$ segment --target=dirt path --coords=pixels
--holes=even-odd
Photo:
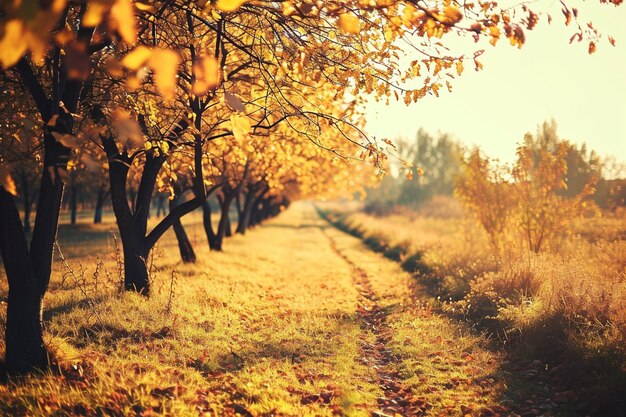
[[[506,397],[502,395],[505,390],[505,383],[499,371],[501,357],[484,348],[484,341],[459,325],[435,313],[430,306],[426,297],[422,297],[416,288],[414,278],[402,270],[397,263],[371,251],[358,239],[344,233],[333,227],[327,227],[323,231],[334,253],[350,266],[352,273],[352,281],[359,294],[357,314],[363,331],[374,336],[375,343],[362,342],[360,346],[360,355],[358,359],[376,371],[377,382],[385,396],[377,398],[377,409],[371,411],[373,416],[420,416],[424,415],[447,416],[477,416],[516,415],[508,405]]]
[[[375,343],[371,344],[366,342],[361,343],[359,361],[375,370],[379,385],[385,396],[376,398],[380,410],[371,411],[374,417],[395,416],[417,416],[422,415],[429,405],[424,400],[417,397],[401,382],[399,368],[399,360],[393,354],[388,345],[391,339],[391,330],[387,324],[389,312],[378,304],[367,273],[338,250],[336,243],[328,233],[324,233],[328,239],[332,250],[352,268],[352,278],[359,295],[357,312],[362,330],[374,336]]]

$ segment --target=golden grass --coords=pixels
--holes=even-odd
[[[76,235],[67,227],[61,235],[61,247],[78,276],[79,263],[85,266],[84,285],[67,275],[63,283],[63,266],[56,263],[50,291],[45,300],[46,338],[61,370],[12,382],[0,394],[0,410],[18,415],[61,415],[107,413],[118,415],[200,415],[200,411],[213,415],[234,414],[234,403],[257,415],[334,415],[339,408],[347,415],[369,415],[364,409],[379,393],[376,385],[366,381],[369,370],[354,361],[360,329],[355,320],[356,293],[344,262],[332,254],[316,224],[306,227],[299,211],[288,212],[268,225],[228,240],[223,253],[208,253],[197,218],[187,219],[188,233],[197,237],[198,264],[181,265],[172,233],[166,236],[156,252],[153,275],[155,292],[149,300],[133,294],[118,294],[111,282],[118,278],[115,260],[110,255],[115,246],[106,233],[107,226],[80,226],[81,234]],[[332,404],[300,404],[304,395],[332,391]],[[93,277],[98,251],[104,262],[99,275],[99,292],[95,291]],[[175,281],[171,313],[167,311],[172,273]]]
[[[333,229],[308,204],[298,204],[267,224],[226,241],[224,253],[209,253],[197,214],[183,220],[199,257],[196,265],[181,264],[173,234],[169,232],[156,249],[152,267],[153,295],[147,300],[138,295],[119,293],[119,275],[111,224],[63,226],[59,241],[68,266],[56,258],[50,290],[45,299],[45,338],[56,365],[50,372],[14,380],[0,387],[0,415],[31,416],[107,415],[122,416],[226,416],[235,414],[261,416],[369,416],[383,394],[374,370],[360,361],[362,343],[374,343],[373,335],[363,330],[356,311],[359,295],[352,279],[352,267],[332,250],[327,234],[337,241],[344,255],[363,265],[382,304],[390,309],[390,324],[395,332],[390,344],[404,377],[417,396],[430,403],[433,415],[446,415],[450,409],[458,413],[460,405],[494,405],[502,382],[493,382],[480,396],[473,381],[486,378],[496,367],[497,357],[480,348],[482,342],[442,317],[431,313],[426,304],[416,307],[410,277],[393,262],[370,252],[360,241]],[[0,295],[6,297],[6,283],[1,284]]]
[[[376,216],[357,211],[344,211],[337,205],[324,207],[339,227],[362,239],[365,244],[388,257],[397,260],[433,296],[440,300],[440,311],[474,325],[477,329],[486,330],[506,346],[513,345],[520,349],[508,351],[526,359],[542,358],[569,371],[570,376],[563,386],[576,386],[583,391],[590,391],[588,398],[602,402],[599,406],[615,407],[626,388],[626,241],[626,218],[619,216],[578,220],[574,226],[574,234],[565,237],[549,253],[535,254],[521,250],[515,236],[509,236],[505,252],[496,255],[491,252],[484,232],[468,218],[429,218],[396,210],[387,215]]]

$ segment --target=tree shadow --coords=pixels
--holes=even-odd
[[[219,373],[228,373],[241,371],[248,367],[252,367],[259,363],[269,359],[287,362],[291,364],[297,364],[308,360],[321,361],[333,356],[337,351],[336,340],[331,337],[319,337],[309,343],[301,343],[297,340],[287,339],[276,342],[254,341],[240,350],[232,350],[220,353],[216,356],[210,356],[200,359],[196,359],[188,363],[188,366],[198,371],[205,377]],[[353,325],[357,318],[356,314],[337,313],[329,315],[335,318],[332,326],[324,329],[327,334],[339,334],[345,325]],[[294,320],[298,321],[296,313]],[[325,319],[329,314],[324,314]]]
[[[291,229],[295,230],[300,229],[311,229],[309,228],[324,230],[331,226],[327,224],[308,223],[296,224],[281,223],[275,222],[270,223],[261,225],[264,228],[270,229],[274,228],[287,229]]]
[[[503,403],[510,403],[512,410],[521,415],[550,415],[619,417],[626,415],[626,364],[619,347],[598,349],[584,348],[579,340],[572,340],[577,337],[571,323],[559,313],[541,320],[515,337],[509,337],[504,361],[493,376],[504,381],[506,387],[500,398]],[[498,344],[492,347],[498,349]]]
[[[74,299],[52,306],[53,307],[47,306],[44,310],[42,316],[44,322],[48,322],[52,320],[55,316],[64,314],[72,311],[78,308],[89,308],[96,304],[101,302],[105,299],[105,295],[101,295],[91,298],[80,298]]]

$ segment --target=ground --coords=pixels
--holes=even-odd
[[[371,251],[358,239],[336,229],[319,216],[312,203],[298,203],[260,227],[226,241],[224,253],[209,253],[197,215],[185,220],[199,259],[193,266],[180,263],[173,235],[168,234],[150,259],[155,291],[150,299],[119,292],[119,250],[110,225],[64,227],[59,239],[64,260],[57,255],[53,280],[45,302],[46,339],[56,363],[51,372],[0,384],[0,415],[229,416],[321,416],[508,415],[512,414],[541,415],[542,411],[529,406],[523,411],[510,388],[511,372],[501,354],[462,325],[435,312],[412,278],[395,262]],[[528,364],[518,370],[527,376],[541,371],[542,363]]]

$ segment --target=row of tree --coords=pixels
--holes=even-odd
[[[238,201],[244,230],[258,211],[276,211],[280,203],[302,196],[328,194],[343,188],[358,186],[353,159],[367,159],[380,168],[385,157],[382,148],[363,134],[359,106],[366,93],[384,99],[394,96],[409,103],[438,90],[463,71],[463,63],[472,62],[478,70],[480,50],[454,55],[441,43],[449,34],[459,34],[495,44],[501,37],[520,47],[524,41],[524,30],[532,30],[539,16],[525,5],[502,9],[495,3],[422,2],[398,0],[377,1],[326,1],[166,0],[147,3],[130,0],[54,0],[38,2],[14,0],[3,2],[0,11],[0,61],[2,82],[0,108],[0,248],[9,285],[6,331],[6,367],[11,371],[24,371],[48,365],[41,329],[42,302],[50,280],[53,249],[64,190],[89,172],[104,199],[107,192],[99,186],[106,183],[123,246],[126,289],[149,295],[150,286],[145,261],[154,245],[171,226],[179,228],[181,217],[205,204],[210,194],[217,194],[222,214],[215,236],[215,247],[220,248],[229,206]],[[16,204],[14,175],[20,181],[20,168],[39,178],[35,219],[29,244]],[[155,190],[169,192],[172,202],[169,213],[151,230],[146,226]],[[575,30],[581,39],[597,43],[597,33],[580,25]],[[403,65],[401,44],[419,53],[411,65]],[[563,4],[567,24],[578,15]],[[397,83],[414,79],[416,88],[406,89]],[[31,208],[31,190],[23,186],[22,193],[30,193],[25,205]]]

